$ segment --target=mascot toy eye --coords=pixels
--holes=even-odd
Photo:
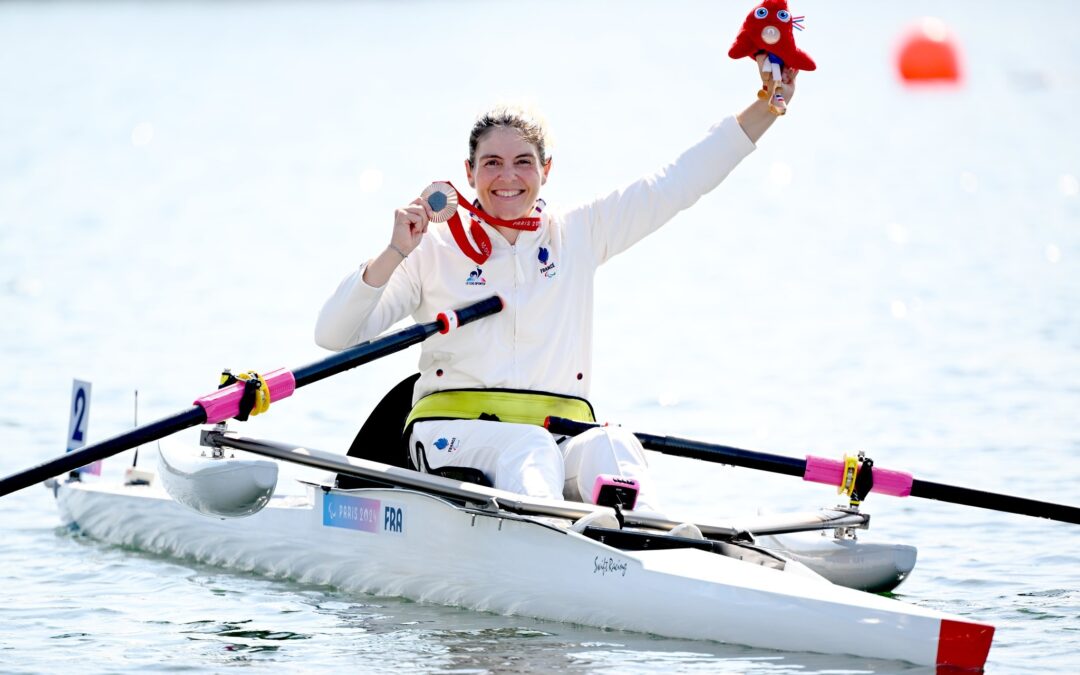
[[[770,99],[770,109],[774,114],[783,115],[786,111],[786,103],[780,90],[782,68],[786,66],[798,70],[816,70],[816,65],[811,57],[796,46],[794,38],[794,30],[803,30],[802,24],[804,17],[790,15],[786,0],[765,0],[748,14],[729,52],[729,56],[734,59],[748,57],[757,59],[761,55],[761,74],[763,85],[758,94],[759,99]]]

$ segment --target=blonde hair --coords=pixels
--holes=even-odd
[[[527,141],[536,147],[541,164],[548,162],[546,151],[548,132],[546,123],[538,112],[526,108],[518,104],[502,103],[491,108],[476,118],[469,136],[468,160],[470,166],[475,167],[476,152],[479,141],[487,132],[498,127],[517,129]]]

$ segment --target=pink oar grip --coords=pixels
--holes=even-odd
[[[904,472],[876,468],[872,469],[873,485],[871,492],[876,492],[893,496],[903,497],[910,496],[913,482],[913,475]],[[822,483],[835,486],[841,486],[845,462],[807,455],[806,466],[803,478],[807,481]]]
[[[239,405],[245,385],[242,381],[234,384],[197,399],[194,403],[202,407],[206,411],[207,423],[214,424],[239,415]],[[279,368],[263,375],[262,379],[269,388],[271,403],[291,396],[295,390],[295,380],[292,372],[283,368]]]

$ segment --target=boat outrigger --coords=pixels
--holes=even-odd
[[[367,459],[240,436],[223,423],[238,414],[250,383],[239,382],[198,400],[193,408],[0,480],[0,496],[47,479],[65,522],[100,540],[235,568],[335,585],[341,588],[489,611],[687,638],[720,641],[770,649],[850,655],[979,670],[986,662],[995,629],[986,623],[866,592],[892,589],[910,573],[915,561],[914,547],[862,542],[852,536],[870,520],[858,507],[879,476],[885,493],[923,496],[1080,523],[1080,509],[923,482],[899,472],[880,472],[864,457],[833,464],[814,458],[796,460],[685,440],[639,434],[644,446],[658,451],[791,474],[840,485],[850,497],[849,505],[814,513],[779,515],[685,528],[652,514],[636,513],[628,502],[587,503],[537,499]],[[288,396],[293,390],[502,309],[494,298],[356,347],[295,371],[276,370],[263,380],[272,400]],[[169,447],[162,450],[157,479],[114,484],[51,477],[202,423],[203,454]],[[275,496],[279,460],[335,473],[338,479],[306,484],[302,495]],[[789,538],[793,532],[832,531],[835,537],[808,545]],[[548,420],[561,433],[574,433],[572,422]],[[918,495],[932,485],[936,495]]]

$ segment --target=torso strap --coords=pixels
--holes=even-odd
[[[465,389],[440,391],[427,395],[415,404],[406,421],[406,428],[419,421],[439,419],[491,419],[503,422],[542,425],[548,416],[557,416],[585,422],[595,422],[595,416],[591,405],[586,399],[550,393],[501,389]]]

